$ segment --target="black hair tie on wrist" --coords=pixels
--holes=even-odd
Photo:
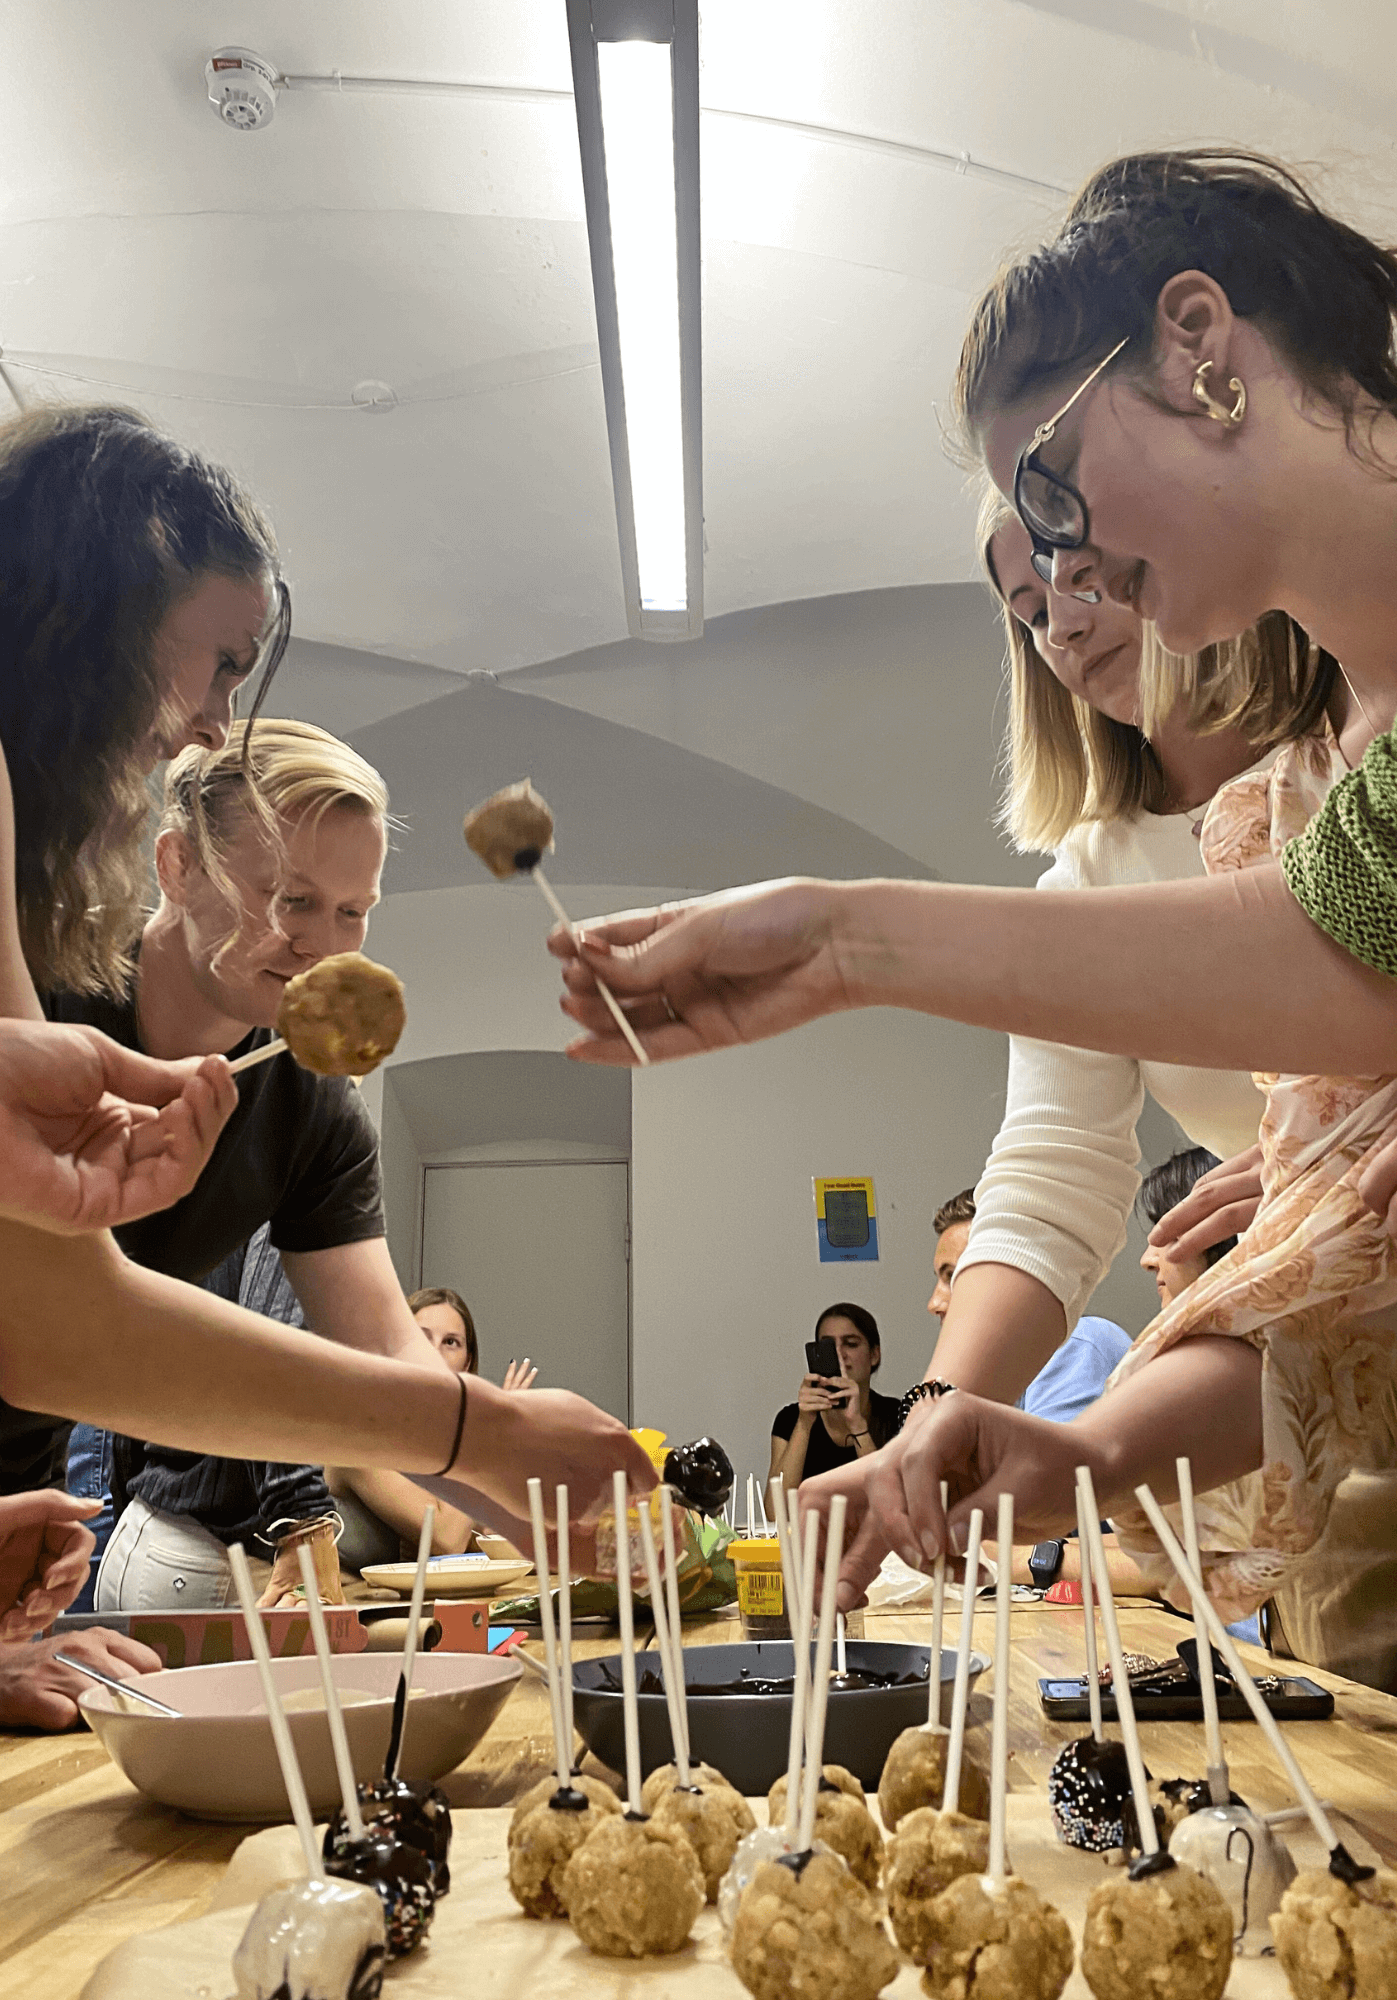
[[[899,1432],[903,1429],[915,1405],[922,1399],[935,1399],[954,1392],[956,1385],[936,1378],[917,1383],[903,1395],[899,1404],[897,1428]]]
[[[441,1477],[448,1476],[452,1471],[458,1456],[463,1436],[467,1413],[467,1376],[463,1373],[458,1375],[459,1395],[459,1408],[451,1450],[445,1465],[436,1476]]]

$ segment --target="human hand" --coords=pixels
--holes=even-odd
[[[53,1657],[59,1650],[116,1679],[129,1680],[140,1674],[161,1671],[161,1657],[150,1648],[119,1633],[95,1626],[35,1644],[0,1644],[0,1728],[27,1727],[50,1731],[66,1730],[80,1718],[76,1698],[94,1684]]]
[[[1369,1162],[1359,1179],[1358,1190],[1363,1200],[1372,1211],[1385,1220],[1388,1233],[1397,1237],[1397,1124],[1388,1129],[1392,1136],[1383,1135],[1385,1142]]]
[[[829,1401],[824,1418],[826,1428],[835,1443],[842,1446],[851,1442],[850,1412],[858,1401],[858,1385],[842,1374],[839,1378],[827,1378],[826,1385]]]
[[[837,1407],[830,1394],[830,1378],[807,1373],[802,1379],[797,1399],[797,1406],[800,1413],[812,1417]]]
[[[237,1100],[237,1085],[221,1055],[164,1063],[127,1049],[90,1027],[0,1020],[0,1215],[61,1233],[93,1231],[128,1223],[172,1204],[194,1187]]]
[[[96,1539],[84,1523],[100,1510],[100,1500],[79,1498],[56,1489],[43,1489],[0,1498],[0,1641],[21,1641],[46,1628],[77,1596],[87,1578]]]
[[[539,1372],[536,1366],[531,1365],[530,1359],[526,1356],[521,1363],[511,1359],[505,1372],[502,1385],[506,1391],[517,1392],[531,1388]]]
[[[1170,1209],[1151,1230],[1148,1240],[1153,1247],[1167,1249],[1175,1262],[1201,1258],[1208,1249],[1249,1228],[1257,1213],[1262,1196],[1262,1151],[1259,1143],[1199,1177],[1187,1197]]]
[[[310,1533],[290,1539],[279,1545],[267,1584],[257,1601],[259,1608],[304,1608],[305,1594],[297,1550],[301,1540],[309,1547],[314,1563],[318,1591],[322,1604],[341,1604],[345,1602],[333,1523],[327,1522]]]
[[[816,1508],[823,1516],[836,1492],[846,1495],[848,1512],[838,1595],[839,1607],[846,1612],[860,1603],[885,1554],[892,1550],[913,1567],[924,1570],[942,1550],[963,1555],[970,1513],[978,1507],[992,1520],[1001,1490],[1015,1494],[1015,1532],[1024,1542],[1052,1538],[1074,1526],[1076,1468],[1091,1459],[1086,1439],[1076,1427],[1036,1419],[1009,1407],[961,1392],[916,1405],[898,1438],[854,1464],[801,1483],[801,1509]],[[951,1505],[943,1514],[939,1490],[942,1479],[948,1482]]]
[[[550,935],[548,949],[563,961],[564,1011],[588,1032],[566,1051],[580,1060],[612,1064],[633,1063],[633,1055],[596,990],[595,974],[612,987],[655,1062],[762,1039],[853,1004],[840,962],[836,919],[841,887],[807,878],[724,891],[717,895],[582,924],[579,941],[562,926]]]

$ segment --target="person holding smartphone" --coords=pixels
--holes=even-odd
[[[871,1378],[881,1363],[881,1338],[875,1317],[860,1305],[842,1301],[824,1309],[816,1323],[815,1338],[806,1348],[809,1372],[803,1377],[797,1400],[783,1407],[773,1420],[768,1484],[779,1475],[788,1491],[798,1487],[803,1478],[848,1465],[880,1448],[897,1433],[899,1403],[872,1390]]]

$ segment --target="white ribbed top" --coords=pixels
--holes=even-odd
[[[1135,1128],[1147,1091],[1196,1143],[1225,1158],[1254,1144],[1264,1103],[1249,1074],[1149,1063],[1013,1036],[1005,1115],[976,1194],[976,1214],[962,1267],[993,1261],[1024,1271],[1041,1281],[1062,1302],[1070,1329],[1125,1240],[1127,1221],[1141,1180]],[[1074,828],[1037,884],[1040,889],[1073,889],[1192,878],[1204,872],[1196,833],[1204,810]]]

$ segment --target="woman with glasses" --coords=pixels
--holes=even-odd
[[[1174,1454],[1187,1451],[1204,1490],[1265,1468],[1264,1485],[1218,1500],[1212,1586],[1235,1616],[1273,1591],[1322,1533],[1344,1451],[1385,1450],[1394,1343],[1377,1319],[1397,1298],[1396,1247],[1363,1200],[1385,1207],[1383,1127],[1397,1116],[1385,1076],[1397,1047],[1397,678],[1390,638],[1397,621],[1397,260],[1317,207],[1292,176],[1267,161],[1197,154],[1145,156],[1109,167],[1083,191],[1059,240],[1006,273],[977,312],[963,357],[957,398],[965,426],[1059,591],[1097,590],[1151,619],[1171,650],[1193,652],[1282,608],[1343,666],[1324,763],[1291,753],[1273,781],[1237,792],[1214,820],[1212,880],[1048,897],[927,885],[781,885],[595,926],[583,960],[555,937],[594,1057],[619,1061],[589,986],[595,968],[629,997],[656,1056],[754,1038],[848,1004],[901,1004],[1120,1054],[1285,1072],[1268,1171],[1269,1204],[1243,1242],[1197,1289],[1212,1321],[1184,1299],[1158,1320],[1130,1359],[1135,1371],[1078,1424],[1057,1432],[964,1394],[929,1402],[878,1466],[829,1479],[850,1489],[857,1526],[845,1587],[854,1596],[886,1547],[931,1554],[943,1544],[938,1479],[949,1473],[959,1496],[951,1528],[1006,1484],[1041,1534],[1069,1520],[1074,1466],[1086,1460],[1118,1516],[1141,1478],[1172,1495]],[[1316,1072],[1342,1079],[1326,1097]]]

